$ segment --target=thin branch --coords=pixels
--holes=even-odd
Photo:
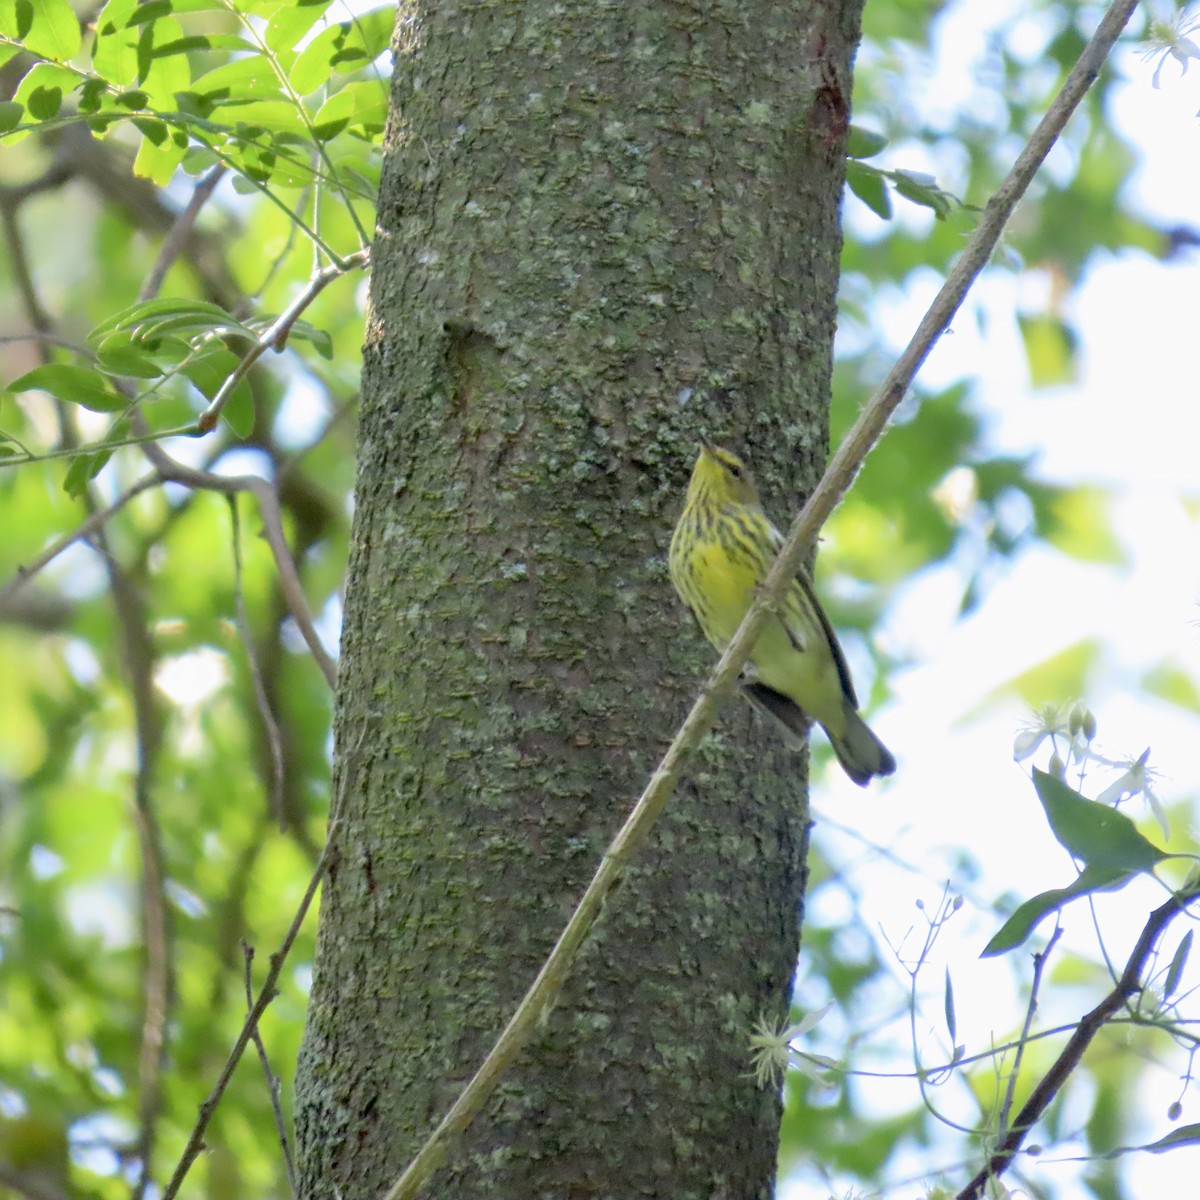
[[[0,197],[0,223],[3,227],[3,234],[9,265],[30,324],[38,334],[52,334],[52,321],[38,296],[18,219],[18,204],[5,197]],[[39,357],[43,364],[51,361],[44,342],[39,348]]]
[[[794,521],[780,553],[743,620],[627,820],[614,839],[562,934],[505,1028],[475,1074],[404,1172],[387,1191],[385,1200],[411,1200],[446,1157],[448,1140],[464,1131],[556,999],[578,951],[600,911],[606,895],[656,823],[682,773],[731,692],[759,634],[802,565],[816,533],[844,495],[935,342],[948,327],[970,287],[993,253],[1009,217],[1073,112],[1089,88],[1136,5],[1136,0],[1114,0],[1057,96],[991,201],[958,260],[901,356],[841,444],[819,484]]]
[[[189,203],[176,219],[166,237],[155,261],[139,293],[138,300],[142,302],[150,300],[157,296],[168,271],[178,257],[184,252],[201,209],[211,196],[228,169],[220,164],[212,168],[196,185]]]
[[[253,493],[258,503],[265,535],[279,573],[280,587],[289,612],[330,687],[334,687],[337,671],[336,664],[324,647],[316,631],[283,527],[278,495],[269,480],[253,475],[225,476],[185,465],[170,456],[156,443],[149,441],[144,445],[144,452],[156,469],[162,482],[172,482],[196,489],[207,489],[227,496],[242,491]]]
[[[1022,1146],[1026,1136],[1055,1098],[1094,1038],[1131,996],[1142,990],[1141,977],[1159,939],[1172,920],[1200,895],[1200,883],[1173,896],[1151,914],[1132,952],[1116,986],[1098,1005],[1081,1019],[1074,1033],[1054,1063],[1039,1082],[984,1167],[957,1196],[955,1200],[981,1200],[988,1181],[1000,1178]]]
[[[11,580],[0,589],[0,611],[12,596],[74,543],[89,538],[104,526],[107,521],[138,495],[162,482],[157,472],[152,472],[135,483],[105,508],[94,510],[76,529],[60,538],[29,564],[20,566]]]
[[[20,1170],[0,1161],[0,1184],[29,1200],[72,1200],[67,1191],[53,1183],[38,1172],[31,1170]]]
[[[305,288],[293,302],[260,336],[223,383],[211,402],[198,418],[197,425],[202,432],[209,432],[215,427],[224,406],[238,385],[249,373],[256,362],[269,350],[282,351],[292,328],[303,311],[307,309],[324,288],[353,268],[365,268],[369,262],[369,250],[364,249],[326,267],[315,273]]]
[[[323,879],[334,860],[333,840],[334,826],[331,822],[326,844],[316,865],[305,893],[279,949],[270,956],[267,975],[213,1089],[200,1106],[198,1118],[174,1172],[162,1195],[162,1200],[174,1200],[190,1168],[205,1146],[204,1137],[212,1117],[253,1034],[264,1011],[277,994],[276,985],[284,964]]]
[[[165,887],[166,877],[161,831],[152,798],[163,727],[154,690],[154,651],[146,627],[144,607],[134,587],[112,553],[101,527],[95,539],[106,567],[134,712],[137,748],[133,814],[141,861],[140,899],[145,948],[142,1025],[138,1062],[138,1172],[132,1200],[142,1200],[148,1188],[162,1102],[162,1069],[165,1058],[169,1020],[174,997],[171,935]],[[92,504],[94,494],[90,488],[85,497]]]
[[[256,1025],[251,1034],[266,1080],[278,1137],[282,1149],[291,1195],[296,1196],[296,1185],[293,1161],[286,1126],[280,1102],[280,1079],[271,1069],[266,1049],[259,1029]],[[243,953],[245,994],[248,1009],[253,1007],[252,963],[256,951],[244,939],[241,943]]]
[[[41,330],[30,330],[21,333],[0,335],[0,345],[9,345],[32,341],[60,347],[68,350],[82,357],[89,357],[92,353],[89,347],[74,339],[68,338],[53,332]]]
[[[1054,947],[1063,934],[1063,926],[1058,922],[1045,948],[1033,955],[1034,969],[1022,1032],[1017,1042],[1013,1065],[1008,1078],[1005,1094],[999,1116],[999,1130],[1002,1135],[1008,1128],[1019,1071],[1025,1047],[1031,1040],[1030,1033],[1038,1005],[1038,998],[1045,965]]]
[[[284,758],[280,729],[271,705],[256,652],[244,595],[240,524],[236,496],[230,494],[227,499],[231,515],[235,582],[235,600],[237,625],[245,652],[256,704],[266,734],[271,762],[270,808],[282,831],[287,829],[283,793],[284,781]]]

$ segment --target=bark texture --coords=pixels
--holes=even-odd
[[[353,554],[347,588],[336,735],[336,869],[327,884],[295,1102],[302,1195],[310,1200],[375,1198],[395,1178],[474,1069],[522,994],[713,660],[670,591],[664,556],[700,431],[748,451],[783,518],[823,465],[840,238],[838,214],[858,3],[572,3],[415,3],[401,12],[365,364]],[[740,702],[708,741],[647,852],[617,890],[546,1027],[426,1192],[443,1198],[766,1198],[773,1187],[780,1101],[749,1076],[748,1037],[759,1018],[783,1019],[798,946],[808,822],[804,768]]]

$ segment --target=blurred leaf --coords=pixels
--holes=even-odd
[[[1083,561],[1117,565],[1127,562],[1127,557],[1112,533],[1109,496],[1097,487],[1080,486],[1062,490],[1052,499],[1044,532],[1047,541],[1065,553]]]
[[[999,696],[1017,695],[1031,708],[1058,701],[1061,697],[1085,695],[1088,676],[1101,651],[1100,644],[1093,639],[1085,639],[1065,648],[1017,675],[994,690],[984,703],[984,707]]]
[[[953,197],[938,186],[935,179],[904,170],[896,170],[888,174],[897,192],[908,200],[933,210],[939,220],[945,219],[955,201]]]
[[[854,159],[859,159],[871,157],[880,152],[888,143],[888,139],[882,134],[851,124],[847,144],[847,157]]]
[[[8,385],[9,391],[20,392],[35,389],[44,390],[66,403],[78,404],[94,412],[115,412],[124,410],[129,404],[128,398],[114,391],[101,373],[91,368],[67,364],[50,364],[31,370]]]
[[[853,159],[847,162],[846,179],[850,190],[881,218],[888,221],[892,215],[892,205],[884,178],[880,171]]]
[[[1073,382],[1077,375],[1076,355],[1078,348],[1078,336],[1068,324],[1052,314],[1018,314],[1017,321],[1024,342],[1031,383],[1036,389]]]
[[[1141,678],[1140,687],[1151,695],[1155,695],[1191,713],[1200,713],[1200,687],[1194,677],[1174,663],[1161,663]]]

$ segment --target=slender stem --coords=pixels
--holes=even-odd
[[[1034,970],[1022,1032],[1017,1042],[1013,1065],[1009,1075],[999,1117],[999,1128],[1002,1135],[1008,1128],[1024,1049],[1029,1042],[1032,1023],[1037,1010],[1040,987],[1046,963],[1055,945],[1062,936],[1063,927],[1058,923],[1044,950],[1034,954]]]

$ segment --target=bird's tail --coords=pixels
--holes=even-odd
[[[843,728],[839,731],[825,729],[839,762],[849,778],[859,786],[866,786],[873,777],[892,774],[896,767],[895,759],[847,700],[843,712]],[[759,682],[743,682],[743,693],[758,707],[779,722],[785,732],[786,739],[793,748],[801,748],[806,742],[811,721],[801,708],[787,696]]]
[[[844,727],[839,736],[835,736],[827,729],[831,744],[841,765],[851,780],[860,786],[866,786],[873,777],[891,775],[896,769],[895,759],[858,713],[847,703],[844,710]]]

